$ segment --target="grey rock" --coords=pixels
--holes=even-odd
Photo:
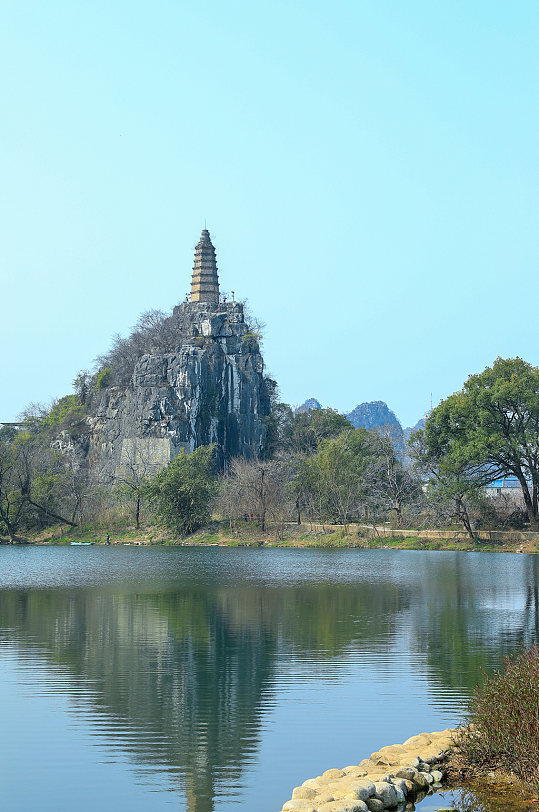
[[[372,797],[366,801],[366,805],[370,812],[382,812],[385,808],[383,801],[375,797]]]
[[[395,777],[392,782],[395,787],[402,792],[404,796],[406,796],[408,792],[408,788],[407,787],[406,782],[403,778],[397,777]]]
[[[379,782],[375,782],[375,797],[383,802],[385,808],[392,808],[398,806],[398,799],[397,792],[394,786],[387,782],[381,781]]]
[[[141,356],[135,365],[131,382],[124,387],[111,386],[93,395],[80,446],[84,445],[83,456],[91,474],[103,484],[114,481],[133,460],[153,473],[168,463],[182,448],[190,452],[201,445],[215,443],[219,462],[223,464],[232,456],[257,454],[263,446],[265,418],[269,412],[269,402],[264,375],[264,364],[256,339],[250,334],[241,303],[233,302],[216,304],[187,302],[176,306],[170,319],[170,350]],[[64,438],[59,437],[57,443],[60,451]],[[66,453],[74,453],[66,447]]]
[[[418,771],[413,767],[404,767],[397,771],[396,777],[400,779],[404,779],[413,781],[415,776],[416,776]]]
[[[421,789],[428,789],[430,781],[428,781],[424,772],[417,772],[413,780],[414,784]]]

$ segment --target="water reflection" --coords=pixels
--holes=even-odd
[[[244,796],[245,770],[252,768],[272,731],[265,717],[279,707],[280,695],[295,689],[299,680],[334,680],[341,685],[361,678],[349,668],[357,662],[363,680],[358,702],[368,686],[388,678],[405,680],[404,657],[414,678],[451,703],[465,695],[478,679],[478,669],[496,667],[501,656],[538,635],[538,570],[536,558],[491,556],[364,554],[360,561],[338,553],[317,560],[306,550],[285,559],[276,551],[230,560],[214,549],[192,557],[184,550],[181,568],[170,555],[165,559],[144,550],[144,577],[132,573],[133,557],[129,558],[128,577],[95,578],[87,571],[87,584],[58,583],[59,569],[69,556],[48,559],[42,573],[42,588],[8,588],[0,591],[0,631],[26,662],[45,661],[53,684],[69,693],[92,735],[113,742],[149,772],[165,778],[155,792],[175,787],[189,812],[207,812],[227,805],[248,809]],[[263,797],[269,798],[275,783],[270,766],[257,765],[257,781],[264,783]],[[398,708],[396,695],[383,698],[389,726]],[[268,809],[277,809],[286,797],[276,790]],[[48,588],[47,568],[54,568],[55,588]],[[317,773],[313,742],[303,746],[313,748],[313,768],[301,778]],[[297,577],[290,578],[290,565],[299,569]],[[416,710],[417,728],[423,728],[421,714]],[[295,705],[287,705],[287,713],[295,714]],[[297,755],[291,750],[285,757],[292,761]]]

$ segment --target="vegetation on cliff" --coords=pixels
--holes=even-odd
[[[0,532],[14,541],[18,534],[35,533],[52,524],[78,525],[81,531],[88,521],[109,525],[158,521],[182,537],[201,526],[213,514],[226,520],[231,531],[247,518],[264,534],[269,527],[282,539],[285,525],[293,521],[343,525],[345,536],[350,522],[371,526],[375,535],[385,522],[402,529],[450,528],[460,524],[475,541],[480,529],[536,528],[539,492],[539,370],[520,359],[497,360],[493,366],[468,380],[461,391],[449,397],[430,413],[424,428],[411,435],[412,467],[406,464],[390,436],[351,426],[346,417],[331,409],[296,410],[279,401],[276,383],[265,378],[266,396],[272,407],[265,421],[265,439],[262,455],[230,459],[224,474],[211,465],[212,450],[203,445],[192,455],[180,453],[158,474],[154,467],[122,464],[104,483],[97,470],[89,471],[84,444],[95,391],[108,385],[115,361],[111,355],[95,376],[81,373],[75,381],[76,393],[55,401],[49,409],[35,407],[28,409],[18,430],[8,426],[0,429]],[[509,473],[520,482],[525,507],[485,497],[485,485]]]

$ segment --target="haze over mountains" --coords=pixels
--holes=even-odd
[[[349,413],[345,413],[345,416],[355,428],[362,428],[384,434],[391,437],[396,450],[405,454],[406,446],[411,433],[425,425],[425,417],[421,418],[414,426],[404,428],[395,414],[384,401],[374,401],[359,404]],[[304,412],[323,407],[316,398],[309,398],[297,408],[295,412]]]

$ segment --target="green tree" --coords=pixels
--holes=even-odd
[[[344,432],[350,431],[351,425],[345,416],[330,408],[324,409],[314,409],[304,412],[296,413],[284,426],[282,444],[285,450],[297,453],[314,453],[320,446],[323,441],[334,439]]]
[[[358,514],[365,497],[364,475],[372,456],[371,438],[364,428],[344,432],[334,439],[326,439],[321,442],[318,451],[301,462],[293,486],[309,506],[311,511],[323,521],[337,521],[343,524],[346,528],[351,519]]]
[[[454,442],[447,427],[450,422],[450,413],[451,405],[444,401],[430,416],[425,428],[413,433],[410,439],[411,452],[417,468],[428,478],[428,491],[429,504],[436,506],[436,516],[438,521],[443,517],[450,520],[454,518],[461,522],[471,539],[475,537],[469,513],[469,504],[476,501],[482,488],[492,480],[492,473],[480,463],[470,461],[458,442]]]
[[[215,492],[216,482],[214,471],[213,446],[201,446],[190,454],[183,449],[164,469],[150,479],[145,489],[145,493],[156,518],[174,532],[184,536],[194,531],[210,519],[210,504]]]
[[[423,438],[425,459],[444,481],[444,487],[469,492],[470,488],[477,490],[500,476],[512,475],[519,481],[529,522],[535,529],[538,525],[539,476],[539,369],[520,359],[498,359],[481,373],[469,377],[462,390],[446,399],[431,413],[426,423]]]

